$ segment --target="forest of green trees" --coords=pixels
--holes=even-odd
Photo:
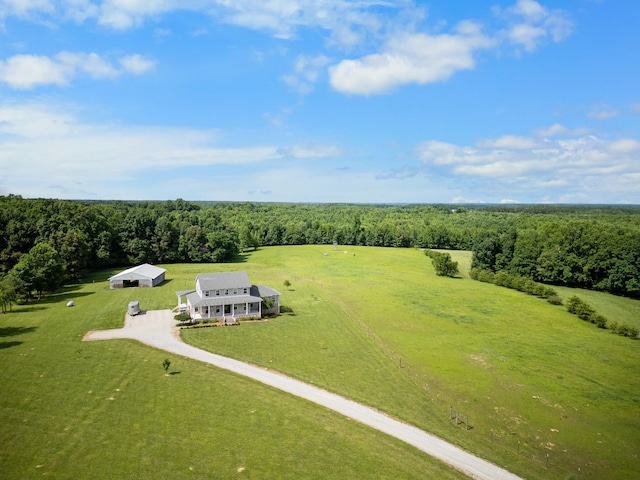
[[[224,202],[189,202],[181,199],[166,202],[76,201],[45,199],[24,199],[19,196],[0,196],[0,292],[20,292],[28,295],[50,291],[62,281],[78,281],[87,271],[142,263],[213,262],[231,261],[242,251],[263,246],[311,244],[330,244],[438,249],[464,249],[473,251],[473,268],[495,271],[503,271],[544,283],[595,289],[640,298],[640,206],[503,206],[302,204]]]

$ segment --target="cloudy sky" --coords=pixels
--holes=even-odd
[[[84,199],[165,199],[319,202],[483,203],[640,203],[640,3],[636,0],[513,0],[509,1],[391,0],[0,0],[0,195]]]

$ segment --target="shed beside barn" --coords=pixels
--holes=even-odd
[[[138,266],[127,269],[109,278],[110,288],[149,287],[155,287],[164,281],[166,270],[149,264],[143,264]]]

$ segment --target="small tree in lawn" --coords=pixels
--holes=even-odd
[[[171,364],[171,363],[169,359],[165,359],[162,365],[165,371],[165,373],[167,373],[169,368]]]
[[[291,283],[288,279],[283,282],[283,283],[286,288],[289,289],[291,285]]]

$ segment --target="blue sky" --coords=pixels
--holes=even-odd
[[[0,194],[75,199],[174,199],[236,201],[447,203],[640,203],[640,4],[635,0],[495,1],[323,0],[0,0]]]

